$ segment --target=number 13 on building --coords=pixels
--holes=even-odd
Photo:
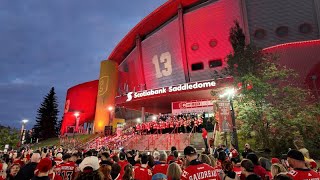
[[[172,74],[172,70],[171,55],[169,52],[165,52],[160,55],[160,58],[158,58],[158,55],[154,55],[152,59],[152,63],[154,64],[156,73],[156,77],[159,78],[163,77],[164,76],[170,76]],[[163,65],[163,68],[161,69],[160,65]]]

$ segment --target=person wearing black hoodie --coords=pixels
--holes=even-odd
[[[27,164],[23,167],[20,170],[16,176],[15,179],[19,180],[26,179],[30,179],[34,176],[34,172],[38,163],[39,163],[41,157],[39,153],[33,153],[31,157],[31,162]]]

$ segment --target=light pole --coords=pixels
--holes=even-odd
[[[75,131],[76,132],[78,132],[79,120],[80,113],[79,112],[75,112],[74,115],[76,119],[75,119],[76,121],[75,126],[76,124]]]
[[[232,142],[235,146],[235,147],[238,151],[238,141],[237,130],[235,120],[235,116],[233,104],[233,100],[235,93],[236,92],[234,88],[230,88],[232,89],[227,89],[224,94],[222,94],[221,93],[220,98],[227,97],[228,101],[229,99],[230,107],[232,122]]]
[[[20,122],[22,122],[21,133],[20,134],[21,140],[21,144],[24,144],[25,138],[25,126],[28,121],[27,119],[24,119]]]
[[[112,125],[113,121],[113,110],[114,110],[113,106],[109,106],[108,108],[109,114],[109,126]]]

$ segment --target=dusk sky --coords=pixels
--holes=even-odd
[[[120,40],[141,20],[151,12],[167,0],[119,0],[115,1],[107,0],[34,0],[30,1],[22,0],[0,0],[0,58],[1,62],[0,69],[0,124],[20,128],[22,119],[30,119],[27,128],[32,128],[35,122],[36,113],[44,97],[49,91],[51,87],[55,87],[58,99],[60,112],[59,121],[61,118],[67,89],[77,84],[92,80],[98,79],[100,65],[100,61],[105,60]]]

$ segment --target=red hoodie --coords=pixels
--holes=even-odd
[[[207,138],[207,134],[208,134],[206,130],[203,128],[202,131],[202,136],[203,138]]]

